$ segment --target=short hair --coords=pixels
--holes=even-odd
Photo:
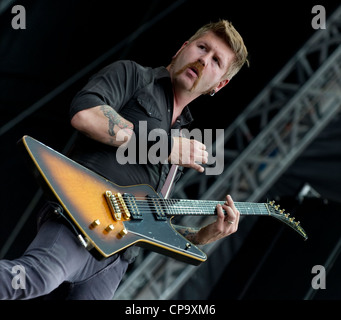
[[[217,22],[209,23],[200,28],[189,40],[189,42],[193,42],[208,32],[212,32],[225,41],[235,54],[235,58],[223,78],[229,80],[235,75],[236,75],[245,63],[249,66],[248,56],[248,52],[243,40],[241,36],[238,32],[233,26],[232,23],[226,20],[220,20]]]

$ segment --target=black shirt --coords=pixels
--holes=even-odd
[[[101,105],[108,105],[115,109],[121,116],[135,124],[139,121],[147,121],[148,132],[154,129],[162,129],[170,135],[173,112],[173,91],[169,73],[166,68],[160,67],[155,69],[143,67],[133,61],[118,61],[106,67],[92,77],[82,90],[78,92],[72,102],[70,112],[71,117],[81,110]],[[71,158],[115,183],[122,186],[138,184],[150,184],[158,193],[162,187],[170,168],[168,163],[127,164],[123,165],[118,162],[116,156],[117,148],[103,144],[88,138],[80,133],[74,148],[70,156]],[[173,128],[179,129],[184,127],[188,127],[192,119],[189,109],[186,107]]]

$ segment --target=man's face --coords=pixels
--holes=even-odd
[[[208,32],[200,38],[190,43],[186,42],[177,53],[170,70],[174,85],[182,89],[198,95],[207,93],[213,89],[220,90],[229,81],[222,81],[222,78],[231,64],[235,55],[226,43],[212,32]]]

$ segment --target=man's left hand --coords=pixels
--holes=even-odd
[[[205,244],[210,243],[223,238],[232,234],[236,232],[238,228],[240,213],[236,208],[232,199],[230,195],[228,195],[224,204],[223,205],[217,204],[217,218],[215,222],[204,227],[199,230],[196,236],[196,243],[201,244]],[[223,209],[226,213],[225,216]]]

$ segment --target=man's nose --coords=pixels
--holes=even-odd
[[[203,65],[204,68],[207,64],[207,55],[206,55],[204,56],[199,57],[198,61]]]

